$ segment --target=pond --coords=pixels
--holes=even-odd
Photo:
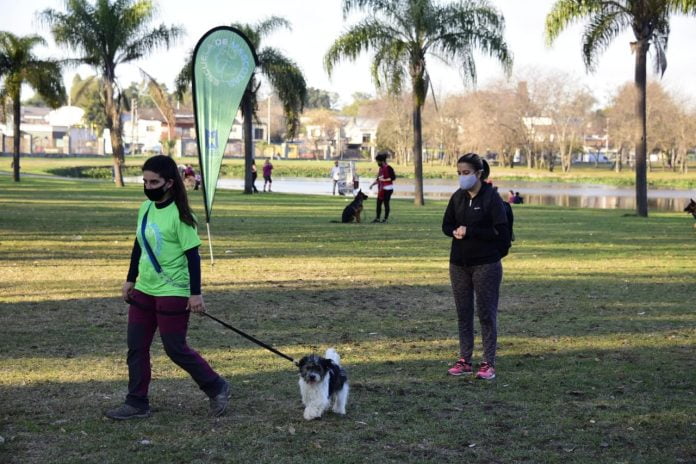
[[[495,184],[505,199],[509,190],[519,191],[526,204],[539,205],[551,205],[569,207],[609,209],[635,209],[635,189],[600,185],[511,181],[500,181]],[[331,195],[333,185],[329,179],[306,178],[290,178],[276,177],[273,183],[273,192]],[[692,197],[696,198],[696,192],[688,190],[668,189],[648,189],[648,201],[650,210],[675,211],[682,211]],[[457,188],[456,179],[424,179],[424,192],[426,199],[448,199]],[[414,184],[412,179],[398,178],[395,184],[394,198],[414,198]],[[224,178],[218,180],[218,188],[222,189],[243,190],[243,179]],[[376,187],[370,192],[369,186],[372,180],[360,180],[360,188],[371,196],[376,194]],[[129,183],[142,181],[140,177],[131,177],[124,179]],[[264,182],[260,178],[255,184],[260,191]]]

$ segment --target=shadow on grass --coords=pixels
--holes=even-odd
[[[668,367],[651,363],[672,356],[668,350],[626,350],[623,358],[613,358],[610,370],[594,359],[614,356],[613,351],[589,350],[538,357],[501,355],[498,379],[491,382],[445,376],[447,364],[433,359],[351,363],[352,358],[369,353],[343,352],[352,385],[347,416],[341,417],[329,413],[320,421],[304,422],[295,371],[286,363],[254,373],[237,374],[240,362],[252,367],[258,360],[214,361],[215,367],[233,383],[231,414],[218,420],[206,418],[207,402],[190,379],[156,374],[150,390],[154,416],[146,421],[116,423],[103,419],[102,412],[122,400],[126,381],[41,382],[0,388],[5,411],[1,429],[7,441],[0,453],[10,462],[130,461],[151,462],[225,462],[363,462],[367,459],[392,462],[558,462],[563,455],[579,462],[614,461],[630,457],[632,462],[664,462],[665,457],[690,460],[696,457],[696,447],[689,437],[694,383]],[[159,356],[154,365],[170,363]]]
[[[214,285],[206,295],[207,308],[211,314],[272,345],[324,346],[339,343],[403,340],[426,340],[456,339],[456,315],[449,285],[379,285],[326,289],[327,283],[308,279],[292,282],[267,280],[259,282],[262,288],[248,288],[237,291],[218,291]],[[623,283],[618,287],[613,280],[564,277],[555,286],[540,278],[504,282],[499,309],[499,337],[538,339],[559,338],[629,340],[634,336],[677,337],[694,329],[689,302],[696,299],[696,289],[685,283],[645,282]],[[127,305],[115,297],[0,303],[0,321],[3,325],[5,336],[0,342],[0,351],[6,356],[18,355],[62,356],[65,348],[75,355],[92,352],[98,345],[120,343],[124,339]],[[211,320],[192,315],[189,334],[201,348],[224,346],[243,346],[249,342]],[[33,287],[46,289],[67,287],[68,283],[58,279],[44,282],[34,282]],[[7,287],[7,298],[23,297]],[[33,298],[50,298],[47,292]]]

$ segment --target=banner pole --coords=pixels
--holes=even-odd
[[[210,230],[210,223],[206,221],[207,232],[208,236],[209,250],[210,254],[211,266],[214,266],[214,261],[213,254],[211,237]]]

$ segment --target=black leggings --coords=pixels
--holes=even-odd
[[[384,203],[385,215],[384,219],[387,220],[389,216],[390,212],[390,200],[393,190],[383,190],[383,199],[378,198],[376,208],[376,218],[379,219],[381,215],[382,205]]]

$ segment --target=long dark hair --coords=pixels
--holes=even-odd
[[[150,171],[156,173],[166,181],[173,180],[173,184],[170,190],[179,212],[180,220],[190,226],[195,227],[197,223],[193,215],[189,204],[186,190],[182,180],[177,166],[173,159],[164,155],[156,155],[146,160],[141,171]]]
[[[486,180],[490,174],[490,167],[487,161],[475,153],[467,153],[458,159],[457,163],[466,163],[471,165],[477,171],[482,171],[480,179],[482,181]]]

